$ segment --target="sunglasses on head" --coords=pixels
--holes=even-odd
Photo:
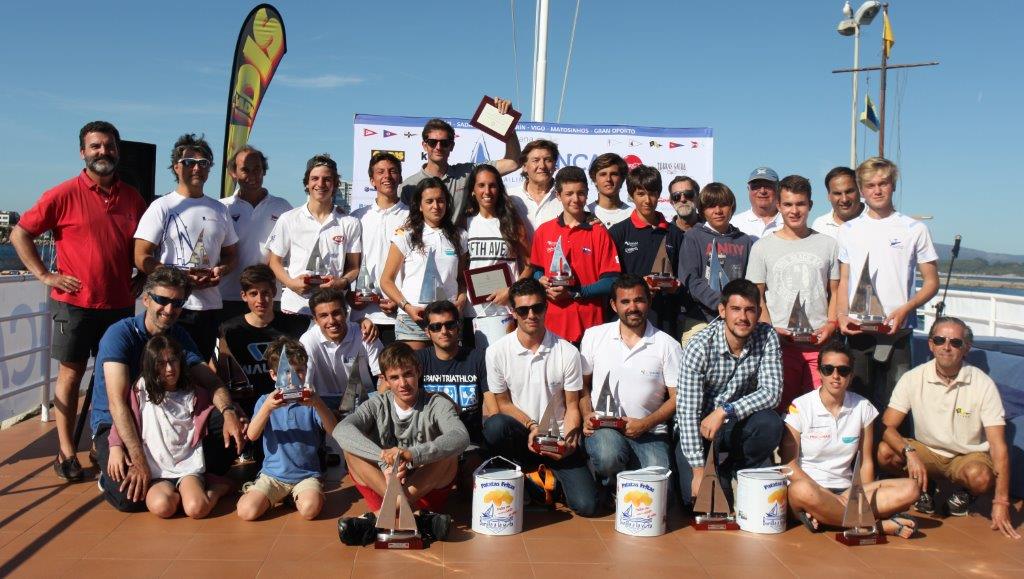
[[[518,306],[513,309],[516,315],[521,318],[526,318],[531,311],[536,315],[542,314],[546,311],[547,303],[542,301],[528,306]]]
[[[950,344],[953,348],[960,349],[965,345],[965,341],[960,338],[947,338],[943,336],[933,336],[929,339],[933,344],[937,346],[941,346],[945,344],[948,340]]]
[[[210,160],[203,158],[182,158],[179,162],[186,168],[191,168],[197,166],[203,169],[209,168],[212,164]]]
[[[852,367],[847,365],[838,365],[824,364],[820,366],[820,373],[824,376],[831,376],[836,371],[838,371],[840,377],[848,377],[852,372]]]
[[[689,200],[695,199],[696,193],[694,190],[684,190],[670,193],[670,197],[671,201],[676,202],[680,201],[684,197]]]
[[[158,295],[151,292],[147,292],[148,297],[161,307],[169,305],[177,309],[182,308],[186,301],[186,299],[176,299]]]
[[[442,322],[435,322],[427,324],[427,329],[432,332],[439,332],[443,328],[449,331],[453,331],[457,329],[460,325],[458,321],[452,320]]]
[[[439,144],[444,148],[450,148],[454,146],[454,139],[433,139],[429,138],[424,140],[428,147],[432,149],[437,147]]]

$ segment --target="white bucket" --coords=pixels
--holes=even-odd
[[[740,528],[745,531],[762,534],[777,534],[785,531],[787,524],[787,507],[788,501],[787,478],[793,471],[788,467],[780,466],[767,468],[747,469],[737,471],[736,516]]]
[[[524,477],[520,466],[505,458],[498,456],[485,461],[474,472],[474,485],[472,509],[472,528],[475,533],[488,535],[513,535],[522,532],[523,517]],[[504,468],[497,464],[488,468],[491,463],[499,460],[514,468]]]
[[[619,472],[617,476],[617,485],[615,527],[615,531],[632,536],[658,536],[664,534],[666,529],[668,487],[671,470],[663,467],[648,467],[640,470]]]

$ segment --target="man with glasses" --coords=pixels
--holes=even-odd
[[[782,221],[778,209],[778,187],[779,179],[777,173],[769,167],[758,167],[750,175],[748,179],[748,190],[751,209],[733,216],[731,223],[745,233],[757,239],[765,236],[782,227]]]
[[[782,391],[782,367],[778,335],[770,324],[759,323],[761,298],[757,287],[750,281],[740,278],[725,284],[718,309],[719,317],[692,338],[685,346],[677,384],[676,421],[679,443],[675,449],[680,491],[684,503],[691,504],[703,478],[706,453],[710,444],[728,456],[718,469],[723,489],[731,497],[733,475],[740,469],[770,466],[784,429],[780,416],[775,411]]]
[[[832,210],[828,213],[820,216],[813,221],[812,229],[836,239],[840,228],[845,222],[855,219],[862,213],[865,206],[861,199],[860,192],[857,186],[855,172],[848,167],[838,166],[829,171],[824,180]]]
[[[432,118],[426,123],[422,131],[423,158],[426,162],[420,171],[401,182],[401,200],[406,206],[410,205],[416,186],[422,181],[430,177],[440,178],[447,187],[452,197],[452,206],[448,214],[451,221],[457,225],[462,226],[469,193],[465,190],[470,173],[477,163],[468,162],[451,165],[448,160],[456,144],[455,129],[447,122],[438,118]],[[506,142],[506,147],[504,157],[495,161],[484,161],[496,168],[502,176],[508,174],[520,167],[520,145],[517,133],[513,131]],[[495,106],[504,115],[511,107],[511,102],[501,98],[495,98]]]
[[[193,290],[178,321],[192,338],[205,361],[212,356],[218,329],[218,316],[223,304],[218,285],[226,274],[233,270],[237,261],[237,236],[228,209],[221,203],[205,195],[203,190],[213,164],[213,152],[206,140],[193,134],[183,134],[172,147],[170,168],[177,183],[175,190],[155,200],[143,214],[135,234],[135,266],[147,275],[161,264],[183,269],[191,278]]]
[[[671,204],[677,213],[671,221],[676,227],[684,232],[696,225],[702,220],[702,216],[698,200],[700,188],[695,180],[687,176],[676,176],[670,183],[668,189]]]
[[[896,472],[905,472],[920,485],[920,497],[915,505],[917,511],[934,514],[935,479],[944,478],[956,485],[946,504],[949,515],[966,517],[976,496],[993,491],[990,527],[1013,539],[1021,538],[1009,516],[1010,462],[1005,430],[1004,408],[996,385],[982,370],[963,362],[973,342],[973,332],[961,319],[941,316],[930,327],[928,345],[934,359],[904,374],[897,384],[883,416],[884,434],[878,449],[879,465]],[[913,416],[914,438],[901,436],[899,428],[909,413]]]
[[[157,266],[148,277],[143,292],[142,303],[146,311],[136,316],[125,318],[110,326],[100,342],[96,365],[96,380],[90,422],[100,475],[99,483],[105,499],[118,510],[130,512],[146,511],[145,496],[152,479],[145,452],[129,402],[129,391],[141,374],[142,355],[148,339],[157,334],[167,334],[181,344],[186,356],[185,364],[194,383],[210,391],[215,410],[210,416],[203,445],[207,474],[225,475],[242,448],[244,437],[242,426],[228,390],[212,372],[189,335],[177,322],[192,288],[191,278],[177,268]],[[115,423],[124,446],[111,449],[107,436]]]
[[[483,428],[484,439],[491,452],[513,460],[529,471],[550,471],[561,484],[569,507],[576,513],[585,516],[594,516],[598,511],[597,487],[581,445],[582,418],[579,406],[580,395],[583,388],[580,354],[572,345],[545,329],[546,292],[537,280],[527,278],[515,282],[510,289],[513,311],[518,325],[516,330],[489,346],[486,353],[489,391],[494,394],[498,413],[486,419]],[[565,453],[561,455],[532,449],[534,438],[550,432],[564,438]],[[540,424],[546,413],[552,422]]]
[[[25,267],[42,283],[51,288],[53,323],[51,357],[59,362],[54,401],[59,448],[53,468],[58,477],[71,482],[79,481],[84,477],[73,439],[80,386],[90,356],[95,355],[101,338],[111,324],[131,314],[138,290],[132,277],[133,247],[132,235],[145,209],[144,201],[135,188],[120,180],[116,170],[119,159],[120,135],[113,125],[104,121],[93,121],[82,127],[79,133],[80,154],[86,166],[78,175],[45,192],[12,230],[11,241]],[[51,273],[41,259],[33,240],[47,231],[53,231],[59,271]]]

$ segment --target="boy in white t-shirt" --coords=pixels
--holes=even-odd
[[[837,310],[839,326],[854,354],[854,368],[859,384],[855,385],[878,409],[887,407],[892,390],[900,376],[910,370],[912,329],[916,327],[916,311],[937,293],[939,284],[936,253],[926,225],[896,211],[892,199],[898,176],[897,166],[886,158],[874,157],[863,162],[857,169],[858,183],[868,209],[858,217],[843,224],[838,233],[840,272]],[[863,333],[857,323],[856,312],[851,312],[851,305],[865,264],[870,256],[870,275],[886,318],[886,333]],[[914,291],[915,269],[919,271],[923,282],[920,290]]]
[[[852,465],[859,450],[861,456],[861,477],[866,495],[878,518],[882,519],[882,532],[908,539],[915,533],[916,522],[903,512],[917,499],[919,489],[915,481],[909,478],[875,481],[873,453],[874,421],[879,413],[865,397],[847,391],[853,379],[852,353],[839,342],[832,342],[822,348],[819,354],[818,367],[822,382],[819,389],[800,396],[793,401],[785,418],[786,428],[781,447],[782,459],[793,469],[788,492],[789,507],[811,532],[822,532],[824,525],[841,526],[853,478]]]

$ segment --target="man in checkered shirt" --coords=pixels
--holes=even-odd
[[[756,286],[746,279],[737,279],[727,284],[722,291],[718,318],[691,339],[685,348],[677,384],[676,421],[679,443],[675,450],[683,502],[690,505],[702,481],[708,441],[715,441],[720,455],[729,454],[718,470],[723,489],[730,496],[732,475],[739,469],[768,466],[784,430],[783,421],[774,410],[780,400],[782,385],[781,351],[777,335],[770,324],[758,322],[761,314],[760,295]]]

